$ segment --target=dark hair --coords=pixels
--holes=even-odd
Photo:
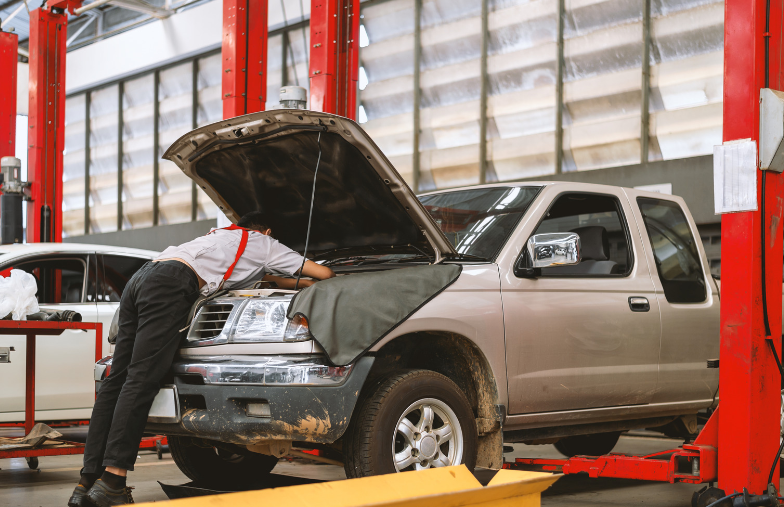
[[[252,211],[242,216],[237,223],[238,226],[248,229],[256,230],[262,232],[268,229],[270,229],[268,217],[261,211]]]

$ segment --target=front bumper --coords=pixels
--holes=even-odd
[[[183,412],[179,423],[147,423],[146,431],[156,434],[190,436],[242,445],[248,445],[270,440],[286,440],[319,443],[332,443],[341,437],[347,428],[359,394],[374,361],[373,357],[365,356],[357,361],[345,382],[337,386],[308,386],[296,385],[274,386],[234,385],[194,385],[186,382],[186,377],[175,376],[174,380]],[[262,417],[248,415],[248,404],[258,407],[264,404],[269,404]]]

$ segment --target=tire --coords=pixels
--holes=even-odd
[[[255,484],[266,479],[279,460],[276,457],[254,453],[240,454],[210,446],[207,441],[195,438],[172,436],[168,436],[168,440],[170,452],[175,463],[183,474],[193,481],[207,485],[212,484],[225,486],[226,484],[242,486]]]
[[[612,432],[610,433],[604,433],[566,437],[554,444],[556,449],[562,454],[568,457],[580,455],[589,456],[601,456],[610,453],[617,443],[622,432]]]
[[[344,468],[349,479],[404,471],[463,464],[473,471],[476,462],[478,443],[476,421],[471,407],[465,395],[453,381],[438,373],[427,370],[408,370],[391,374],[366,387],[357,405],[344,439]],[[395,453],[400,453],[396,464]]]

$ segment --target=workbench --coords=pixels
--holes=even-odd
[[[95,330],[95,361],[101,360],[102,354],[103,331],[101,323],[71,322],[26,321],[0,320],[0,335],[26,335],[25,413],[24,434],[29,434],[35,424],[35,408],[36,336],[58,336],[68,329]],[[45,456],[81,454],[85,451],[82,443],[65,443],[60,445],[34,449],[18,449],[0,450],[0,459],[24,457],[28,459],[28,464],[34,469],[33,463],[37,464],[37,457]]]

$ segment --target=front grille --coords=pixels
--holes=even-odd
[[[214,338],[220,335],[234,307],[234,304],[216,303],[207,303],[200,311],[191,331],[189,338],[192,340],[202,340]]]

